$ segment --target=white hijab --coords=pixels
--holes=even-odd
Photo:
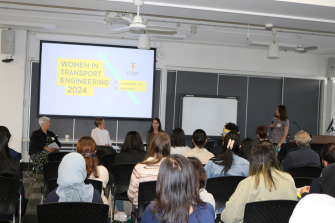
[[[85,160],[82,155],[75,152],[66,155],[62,160],[59,167],[58,172],[58,177],[57,182],[59,186],[56,191],[56,193],[59,197],[59,202],[92,202],[94,189],[91,184],[87,185],[83,182],[86,178],[87,174],[86,169],[86,164]]]

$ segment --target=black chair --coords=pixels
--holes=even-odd
[[[58,168],[60,164],[60,162],[48,162],[50,163],[45,163],[43,167],[44,186],[44,194],[48,194],[49,193],[53,190],[52,188],[48,188],[48,182],[46,182],[50,179],[58,178]]]
[[[52,153],[48,154],[48,162],[61,162],[64,156],[70,153],[68,152],[54,152],[56,153]]]
[[[94,188],[95,189],[99,191],[99,192],[101,196],[102,188],[102,181],[91,179],[85,179],[85,184],[91,184]]]
[[[292,168],[287,171],[289,173],[290,173],[293,178],[299,177],[303,177],[314,178],[320,177],[321,174],[323,169],[318,167],[298,167],[296,168]]]
[[[18,192],[15,190],[16,186],[15,187],[16,182],[14,178],[4,177],[0,177],[0,213],[3,214],[9,215],[13,215],[13,222],[15,223],[15,217],[18,216],[19,218],[19,223],[21,223],[21,198],[22,200],[21,193],[21,187]],[[15,195],[16,193],[20,193],[20,199],[18,199]],[[18,215],[16,214],[18,211]]]
[[[114,165],[112,169],[112,173],[114,177],[114,187],[113,194],[114,196],[113,213],[112,219],[114,219],[115,207],[115,201],[118,200],[128,201],[129,199],[127,195],[127,193],[129,186],[132,173],[133,170],[136,164],[122,164],[118,165]]]
[[[109,180],[108,185],[113,185],[114,181],[114,178],[112,172],[112,168],[114,165],[113,161],[114,163],[115,156],[118,154],[111,154],[103,156],[103,165],[105,166],[109,173]]]
[[[150,203],[152,201],[156,198],[156,182],[158,181],[150,181],[146,182],[142,182],[139,184],[138,199],[138,208],[136,211],[136,218],[138,222],[140,222],[143,215],[145,209]]]
[[[313,178],[301,177],[296,177],[298,178],[294,178],[296,188],[300,188],[306,186],[311,186],[312,183],[314,179]]]
[[[207,142],[204,147],[210,152],[212,151],[212,150],[215,146],[215,140],[207,140]]]
[[[101,145],[97,146],[97,150],[96,154],[98,158],[99,162],[99,165],[103,165],[103,156],[110,154],[116,154],[116,151],[112,148],[114,147],[108,146],[99,146]]]
[[[59,222],[66,223],[105,223],[107,222],[109,206],[104,204],[91,203],[81,202],[60,202],[56,203],[42,204],[37,206],[37,213],[38,223],[61,223]]]
[[[57,180],[57,178],[51,178],[53,179],[49,179],[45,182],[47,182],[46,186],[47,184],[46,189],[47,187],[49,191],[45,191],[45,195],[47,195],[51,192],[58,187]]]
[[[297,203],[297,201],[287,200],[272,200],[270,201],[263,201],[257,202],[247,203],[245,207],[244,218],[244,223],[270,223],[268,222],[275,223],[288,223],[294,209]]]

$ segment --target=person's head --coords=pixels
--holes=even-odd
[[[174,147],[181,147],[186,146],[185,139],[185,134],[183,130],[184,129],[178,128],[176,128],[172,131],[171,136],[171,146]]]
[[[275,116],[276,116],[277,118],[278,116],[281,121],[285,121],[289,118],[288,117],[286,106],[282,105],[279,105],[276,110]]]
[[[125,138],[124,143],[121,148],[120,153],[128,153],[135,150],[144,151],[144,147],[143,142],[139,133],[135,131],[131,131],[129,132],[128,132]]]
[[[255,176],[255,184],[254,186],[256,190],[260,183],[260,175],[264,176],[264,182],[265,186],[270,192],[273,186],[276,190],[276,184],[271,172],[274,168],[276,171],[280,171],[280,164],[278,160],[276,155],[276,151],[272,143],[268,141],[260,141],[254,145],[251,151],[249,161],[250,162],[249,169],[249,176]]]
[[[9,142],[11,137],[11,134],[7,127],[3,126],[0,126],[0,132],[2,132],[6,134],[7,141]]]
[[[96,153],[96,144],[94,140],[91,136],[85,136],[81,138],[80,138],[77,144],[77,147],[76,152],[82,155],[84,158],[86,162],[86,164],[87,178],[91,176],[92,172],[93,173],[95,177],[99,177],[97,170],[98,160]]]
[[[195,146],[199,148],[203,148],[205,145],[207,141],[207,136],[204,130],[200,129],[196,129],[198,130],[195,130],[192,137],[192,141]]]
[[[325,145],[324,145],[321,152],[321,156],[324,167],[328,166],[330,164],[335,163],[335,144],[333,143],[329,143]]]
[[[149,157],[153,157],[156,158],[152,161],[143,161],[142,164],[154,164],[158,163],[165,157],[169,156],[171,147],[170,138],[168,134],[164,132],[159,132],[153,139],[151,142],[149,147],[147,151],[147,155],[146,155],[145,159],[148,159]]]
[[[268,129],[266,126],[262,125],[261,125],[257,127],[256,130],[257,137],[261,140],[266,140],[269,134]]]
[[[1,159],[0,166],[0,176],[11,177],[12,177],[15,175],[16,171],[14,167],[12,167],[10,162],[8,161],[12,159],[9,154],[9,151],[7,137],[5,133],[4,132],[0,132],[0,161]]]
[[[192,164],[194,169],[194,173],[198,175],[199,183],[199,187],[200,189],[205,187],[206,182],[207,178],[206,170],[205,170],[203,165],[201,161],[196,157],[188,157],[188,159]]]
[[[155,130],[159,132],[160,132],[162,131],[161,122],[159,118],[154,118],[151,124],[151,126],[149,132],[154,132]]]
[[[249,160],[250,154],[250,152],[252,148],[255,143],[253,139],[249,138],[247,138],[243,140],[242,139],[241,144],[239,149],[239,153],[238,155],[243,158],[247,160]]]
[[[233,153],[238,154],[239,150],[240,142],[240,137],[238,133],[234,131],[232,131],[227,134],[226,135],[224,139],[222,148],[221,152],[218,156],[218,157],[214,162],[219,165],[223,165],[225,167],[222,169],[222,173],[227,173],[230,168],[232,167],[233,159]]]
[[[45,116],[44,116],[40,118],[39,119],[39,124],[43,131],[44,130],[49,130],[50,128],[50,123],[51,125],[50,120],[50,118],[49,118]]]
[[[4,132],[0,132],[0,155],[4,156],[3,157],[8,159],[10,157],[9,152],[8,146],[8,142],[6,134]]]
[[[95,117],[94,124],[97,128],[104,129],[105,125],[104,119],[99,117],[97,117],[96,119]]]
[[[159,170],[156,187],[156,198],[150,206],[149,211],[161,222],[188,222],[189,216],[189,211],[191,206],[195,207],[199,205],[203,206],[206,204],[200,199],[199,190],[199,183],[197,174],[194,174],[194,170],[190,161],[182,155],[171,155],[164,160],[161,165]],[[197,215],[196,208],[193,209]]]
[[[334,191],[335,185],[335,163],[331,163],[333,164],[329,164],[327,167],[326,166],[322,172],[321,181],[321,185],[322,193],[325,194],[329,195],[335,198],[335,189]]]
[[[239,133],[239,129],[237,125],[233,123],[228,123],[225,125],[225,129],[229,130],[230,131],[236,131],[234,132]]]
[[[300,146],[309,146],[309,143],[311,139],[310,136],[307,132],[300,130],[302,131],[300,131],[296,134],[294,138],[296,142],[297,145]]]

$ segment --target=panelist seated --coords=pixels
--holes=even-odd
[[[105,128],[104,130],[105,124],[104,119],[99,117],[96,117],[94,121],[94,125],[97,127],[93,129],[91,133],[91,137],[95,140],[97,146],[98,145],[107,146],[111,146],[112,141],[110,140],[110,136],[108,131]]]
[[[39,123],[41,128],[33,132],[30,138],[30,142],[29,153],[33,162],[34,169],[35,171],[39,171],[43,170],[43,165],[48,162],[48,154],[51,153],[60,151],[56,148],[57,146],[61,149],[61,145],[58,139],[58,138],[53,132],[49,131],[50,127],[50,118],[44,116],[39,119]],[[56,146],[51,146],[52,144]]]

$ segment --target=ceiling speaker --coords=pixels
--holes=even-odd
[[[161,51],[158,52],[158,58],[160,59],[164,59],[166,57],[166,53],[165,52],[161,50]]]
[[[11,30],[2,30],[1,35],[1,54],[9,54],[13,55],[15,52],[15,31]]]

